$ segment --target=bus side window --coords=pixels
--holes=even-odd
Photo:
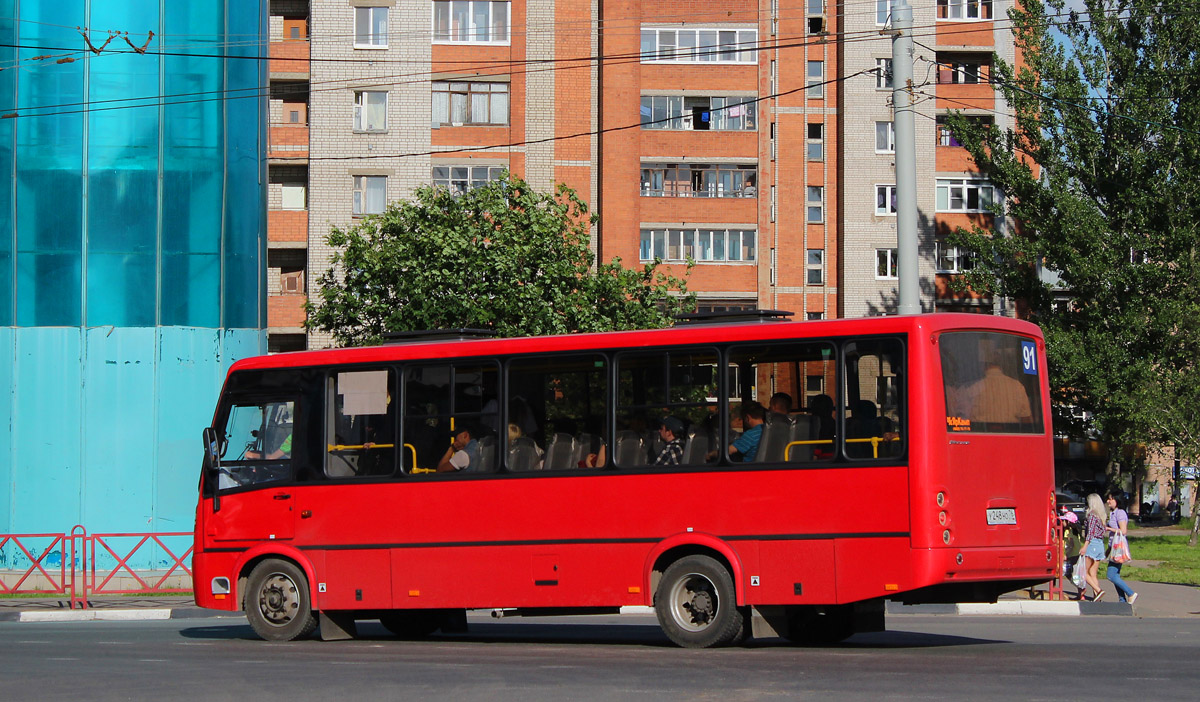
[[[716,351],[708,349],[673,349],[668,351],[622,354],[617,361],[617,398],[614,457],[618,467],[693,465],[713,464],[719,461],[721,452],[718,405],[719,387],[719,361]],[[664,426],[674,438],[669,442]],[[679,433],[669,430],[673,425]]]
[[[825,388],[836,387],[836,357],[834,345],[828,342],[774,343],[732,347],[728,353],[729,405],[731,440],[738,451],[729,455],[733,462],[766,463],[828,461],[834,458],[837,423],[834,401],[825,392]],[[762,428],[746,427],[740,414],[742,407],[752,403],[763,408]],[[752,430],[748,439],[733,435]],[[746,420],[752,425],[757,420]]]
[[[453,443],[465,431],[469,439],[461,448],[467,460],[463,468],[451,467],[447,471],[469,473],[497,471],[497,430],[499,414],[498,381],[498,366],[490,363],[413,366],[404,370],[405,403],[403,420],[402,463],[405,472],[421,474],[437,472],[445,457],[458,452],[450,450]]]
[[[510,471],[598,468],[610,466],[607,436],[608,396],[607,361],[600,355],[572,356],[523,359],[511,363],[508,370],[508,399],[506,464]]]
[[[390,369],[363,371],[344,371],[331,374],[329,380],[326,453],[325,472],[328,477],[389,476],[395,472],[395,414],[392,389],[395,375]]]
[[[902,343],[896,338],[848,342],[844,348],[844,379],[843,397],[845,401],[845,453],[848,458],[864,460],[903,456],[905,433],[902,391],[905,380],[904,356]]]

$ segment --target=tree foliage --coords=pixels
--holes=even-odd
[[[1095,428],[1116,446],[1151,442],[1178,447],[1180,459],[1194,463],[1200,456],[1200,289],[1198,252],[1200,215],[1200,15],[1193,4],[1138,0],[1085,0],[1082,12],[1067,11],[1062,0],[1025,0],[1009,13],[1025,64],[1017,68],[998,60],[992,75],[1016,119],[1013,130],[983,128],[956,114],[950,124],[983,172],[1006,194],[1005,212],[1020,224],[1016,235],[996,238],[981,230],[957,233],[956,242],[980,253],[980,263],[968,280],[970,286],[1023,300],[1046,335],[1058,408],[1074,406],[1094,413]]]
[[[598,220],[574,191],[561,184],[553,194],[538,193],[520,179],[508,178],[457,195],[444,188],[419,188],[412,200],[391,205],[383,214],[367,218],[350,229],[333,228],[327,240],[335,251],[331,268],[320,278],[319,302],[309,305],[309,327],[329,331],[340,345],[377,344],[385,332],[430,329],[471,328],[491,329],[501,336],[545,335],[668,326],[674,314],[695,305],[684,280],[658,271],[657,262],[632,269],[622,266],[619,257],[596,266],[588,245],[590,227]]]

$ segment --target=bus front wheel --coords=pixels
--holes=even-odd
[[[702,555],[692,555],[680,559],[669,566],[664,573],[655,594],[655,607],[657,618],[665,634],[677,645],[689,648],[701,648],[727,645],[742,640],[745,630],[745,614],[738,609],[732,576],[724,566],[713,558]]]
[[[256,634],[267,641],[289,641],[309,635],[316,629],[317,620],[311,606],[311,599],[307,580],[301,569],[291,562],[277,559],[266,559],[254,567],[248,579],[244,603],[244,609],[249,623]]]

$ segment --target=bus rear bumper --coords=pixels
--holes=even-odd
[[[919,593],[925,593],[924,597],[938,593],[933,600],[950,602],[993,601],[1001,594],[1048,581],[1055,576],[1058,565],[1052,544],[1026,546],[959,548],[939,548],[914,551],[915,563],[925,565],[918,573],[917,581],[921,586],[901,596],[902,601],[926,601]]]

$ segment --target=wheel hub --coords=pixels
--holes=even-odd
[[[276,574],[268,579],[263,585],[259,598],[259,608],[265,619],[270,623],[276,625],[284,625],[291,621],[298,607],[297,589],[294,583],[284,575]]]

